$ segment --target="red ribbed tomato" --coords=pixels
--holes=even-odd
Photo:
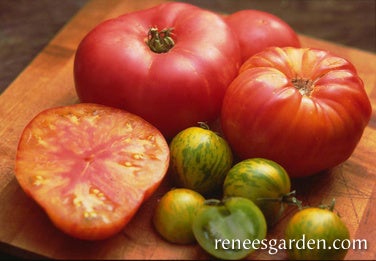
[[[52,108],[38,114],[25,128],[19,142],[16,160],[15,175],[22,189],[42,207],[56,226],[69,235],[82,239],[93,240],[106,238],[117,233],[123,228],[136,212],[144,200],[150,196],[159,185],[167,170],[169,162],[169,148],[162,134],[154,127],[136,115],[114,108],[93,104],[80,104],[69,106]]]
[[[352,153],[360,139],[371,115],[371,105],[362,81],[357,74],[355,67],[348,61],[323,50],[287,47],[282,48],[272,47],[248,59],[242,66],[239,75],[230,85],[225,95],[222,111],[222,127],[226,138],[237,154],[243,159],[257,157],[267,158],[275,161],[284,167],[290,176],[294,177],[311,175],[325,169],[333,167],[347,159]]]
[[[225,91],[230,82],[236,77],[240,64],[239,43],[235,41],[233,32],[220,16],[212,12],[184,3],[168,2],[146,10],[126,14],[114,19],[105,21],[93,29],[82,41],[79,46],[75,57],[74,70],[75,86],[80,100],[84,102],[94,102],[121,108],[140,116],[154,125],[168,138],[175,136],[178,132],[199,122],[210,122],[218,118],[221,109],[221,105]]]

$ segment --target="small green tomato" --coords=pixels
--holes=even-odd
[[[187,244],[196,242],[192,230],[192,223],[198,209],[203,205],[205,198],[200,194],[192,190],[181,188],[177,189],[173,189],[169,191],[162,197],[158,203],[152,220],[155,228],[157,231],[163,238],[172,243]]]

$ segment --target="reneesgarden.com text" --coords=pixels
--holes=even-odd
[[[291,239],[287,240],[283,239],[265,239],[261,240],[257,239],[253,240],[247,239],[243,240],[237,239],[215,239],[215,249],[234,250],[247,249],[264,250],[268,250],[269,255],[276,255],[280,250],[299,249],[307,249],[311,250],[318,249],[333,249],[337,250],[342,249],[350,249],[367,250],[368,245],[366,239],[352,239],[354,240],[347,239],[343,240],[339,239],[334,240],[333,243],[328,245],[327,241],[324,239],[306,239],[306,235],[304,233],[300,239]]]

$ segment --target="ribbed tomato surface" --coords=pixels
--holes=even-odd
[[[362,81],[359,77],[355,67],[347,60],[324,50],[287,47],[283,48],[271,47],[253,56],[242,65],[239,75],[231,84],[227,90],[224,98],[221,118],[223,131],[231,146],[241,159],[257,157],[268,158],[282,165],[292,177],[306,176],[314,174],[325,169],[331,168],[344,161],[351,155],[359,141],[371,115],[371,105]]]

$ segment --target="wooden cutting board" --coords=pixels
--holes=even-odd
[[[78,102],[74,87],[72,70],[74,54],[78,43],[90,29],[103,20],[160,3],[163,0],[109,1],[96,0],[89,3],[68,23],[6,90],[0,98],[0,248],[17,255],[29,255],[63,259],[201,259],[210,258],[198,245],[184,246],[170,244],[163,240],[154,232],[150,218],[158,198],[172,186],[166,180],[151,199],[144,203],[134,219],[129,223],[119,235],[103,241],[90,242],[73,239],[56,229],[38,205],[24,194],[14,177],[14,162],[18,140],[25,125],[39,112],[50,107],[71,104]],[[374,160],[376,149],[376,55],[300,35],[304,47],[316,47],[329,50],[353,62],[364,82],[373,107],[372,117],[356,150],[347,161],[331,170],[321,174],[301,180],[293,180],[293,187],[297,192],[299,199],[310,205],[317,205],[321,203],[329,203],[334,196],[336,200],[336,208],[349,228],[352,239],[367,239],[368,250],[349,250],[346,259],[376,259],[376,211],[374,206],[376,202],[376,170]],[[277,226],[269,231],[268,239],[281,239],[286,222],[296,209],[289,208]],[[259,259],[286,259],[286,254],[283,250],[271,256],[267,250],[260,250],[248,257]]]

